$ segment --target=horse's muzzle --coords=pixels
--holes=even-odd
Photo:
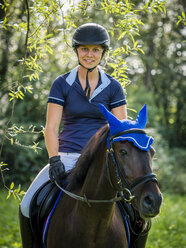
[[[160,208],[162,201],[162,195],[159,191],[159,193],[150,192],[145,192],[141,198],[140,203],[140,216],[144,219],[152,218],[159,214],[160,210]]]

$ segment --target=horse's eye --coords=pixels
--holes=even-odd
[[[121,156],[123,156],[127,155],[127,151],[125,149],[121,149],[119,152]]]

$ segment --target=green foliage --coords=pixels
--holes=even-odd
[[[159,124],[161,116],[163,111],[155,104],[155,100],[153,96],[153,92],[149,92],[144,86],[141,81],[137,84],[130,84],[127,88],[127,96],[130,100],[128,104],[128,114],[132,119],[136,119],[136,112],[129,110],[134,108],[138,113],[145,102],[147,105],[148,116],[147,131],[154,139],[153,145],[156,151],[155,157],[153,161],[153,166],[155,173],[157,173],[159,182],[162,190],[166,192],[186,194],[186,188],[185,184],[186,172],[185,164],[186,158],[185,149],[174,147],[170,149],[168,139],[164,139],[165,134],[167,131],[165,127],[160,127]]]
[[[7,192],[4,192],[0,191],[0,203],[1,201],[0,208],[0,217],[1,221],[0,222],[0,234],[1,232],[0,239],[0,247],[5,248],[21,248],[20,235],[19,227],[18,214],[18,207],[19,201],[14,199],[15,198],[10,198],[6,200],[6,196]]]
[[[34,152],[37,152],[38,149],[41,149],[41,147],[38,147],[39,142],[34,142],[34,144],[32,145],[22,145],[18,139],[16,137],[20,135],[21,134],[32,134],[36,135],[42,134],[44,137],[44,127],[41,127],[42,129],[38,131],[37,131],[35,126],[31,125],[32,126],[29,126],[28,130],[25,130],[23,126],[18,127],[14,124],[13,126],[9,128],[8,132],[8,136],[10,136],[6,138],[9,139],[11,143],[12,146],[14,143],[19,146],[26,148],[30,148],[34,150]]]
[[[186,187],[185,183],[186,173],[185,165],[186,157],[185,150],[183,149],[178,148],[166,149],[166,144],[163,145],[163,143],[160,139],[158,142],[158,137],[156,134],[156,147],[157,153],[155,157],[154,165],[156,170],[158,174],[158,179],[160,183],[161,188],[165,191],[171,193],[176,193],[184,195],[186,194]]]
[[[143,23],[141,13],[154,12],[158,13],[158,11],[165,12],[165,6],[164,8],[165,1],[147,1],[146,5],[140,3],[140,5],[136,5],[131,1],[104,1],[100,3],[105,13],[109,13],[114,24],[108,29],[112,36],[116,42],[113,51],[109,54],[108,65],[112,67],[113,71],[112,76],[119,80],[124,88],[129,82],[127,74],[127,69],[128,67],[126,63],[126,56],[135,55],[139,53],[144,53],[142,48],[140,44],[138,44],[138,40],[136,40],[136,36],[140,36],[140,27],[145,24]]]
[[[153,92],[147,90],[143,83],[144,82],[139,81],[138,84],[134,84],[131,82],[132,83],[128,85],[126,89],[128,102],[128,114],[131,119],[137,118],[136,117],[136,113],[138,113],[144,104],[147,104],[148,118],[147,127],[150,128],[157,128],[159,125],[159,116],[157,115],[161,115],[158,108],[155,103],[154,97],[153,96]],[[135,109],[137,111],[136,112],[129,110],[131,109]]]
[[[21,186],[20,184],[16,190],[15,187],[15,186],[13,182],[12,182],[10,186],[10,190],[9,188],[7,199],[9,199],[12,194],[15,200],[17,197],[20,201],[21,198],[19,197],[22,197],[24,195],[24,191],[21,191]]]
[[[164,199],[160,215],[154,219],[153,220],[147,244],[147,248],[173,248],[186,247],[186,240],[185,236],[186,228],[185,224],[184,224],[186,216],[186,206],[184,203],[186,199],[186,197],[184,196],[173,195],[169,195],[165,193],[164,195]]]
[[[177,25],[181,23],[184,23],[182,24],[186,25],[186,15],[184,11],[182,11],[181,15],[178,15],[178,19],[179,19],[177,23],[176,22]]]
[[[185,31],[183,23],[176,25],[178,16],[182,16],[184,19],[184,5],[176,0],[166,2],[166,12],[159,16],[146,14],[143,16],[142,21],[147,24],[141,27],[141,43],[145,54],[139,54],[135,63],[135,67],[131,74],[129,77],[134,84],[141,87],[138,82],[143,82],[147,90],[151,92],[155,104],[159,110],[158,116],[154,117],[159,119],[160,132],[168,142],[170,147],[186,147],[186,137],[185,126],[186,120],[184,114],[186,110],[185,99],[186,92],[185,81],[185,69],[184,65],[185,47]]]

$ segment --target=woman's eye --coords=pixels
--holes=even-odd
[[[121,149],[119,152],[120,155],[123,156],[127,155],[127,151],[125,149]]]
[[[89,49],[86,48],[81,48],[82,51],[85,52]]]

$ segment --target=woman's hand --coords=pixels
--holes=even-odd
[[[49,175],[51,182],[55,181],[56,180],[59,185],[62,181],[62,180],[65,176],[65,167],[61,160],[60,161],[60,156],[54,156],[50,158],[49,161],[50,166],[49,167]]]

